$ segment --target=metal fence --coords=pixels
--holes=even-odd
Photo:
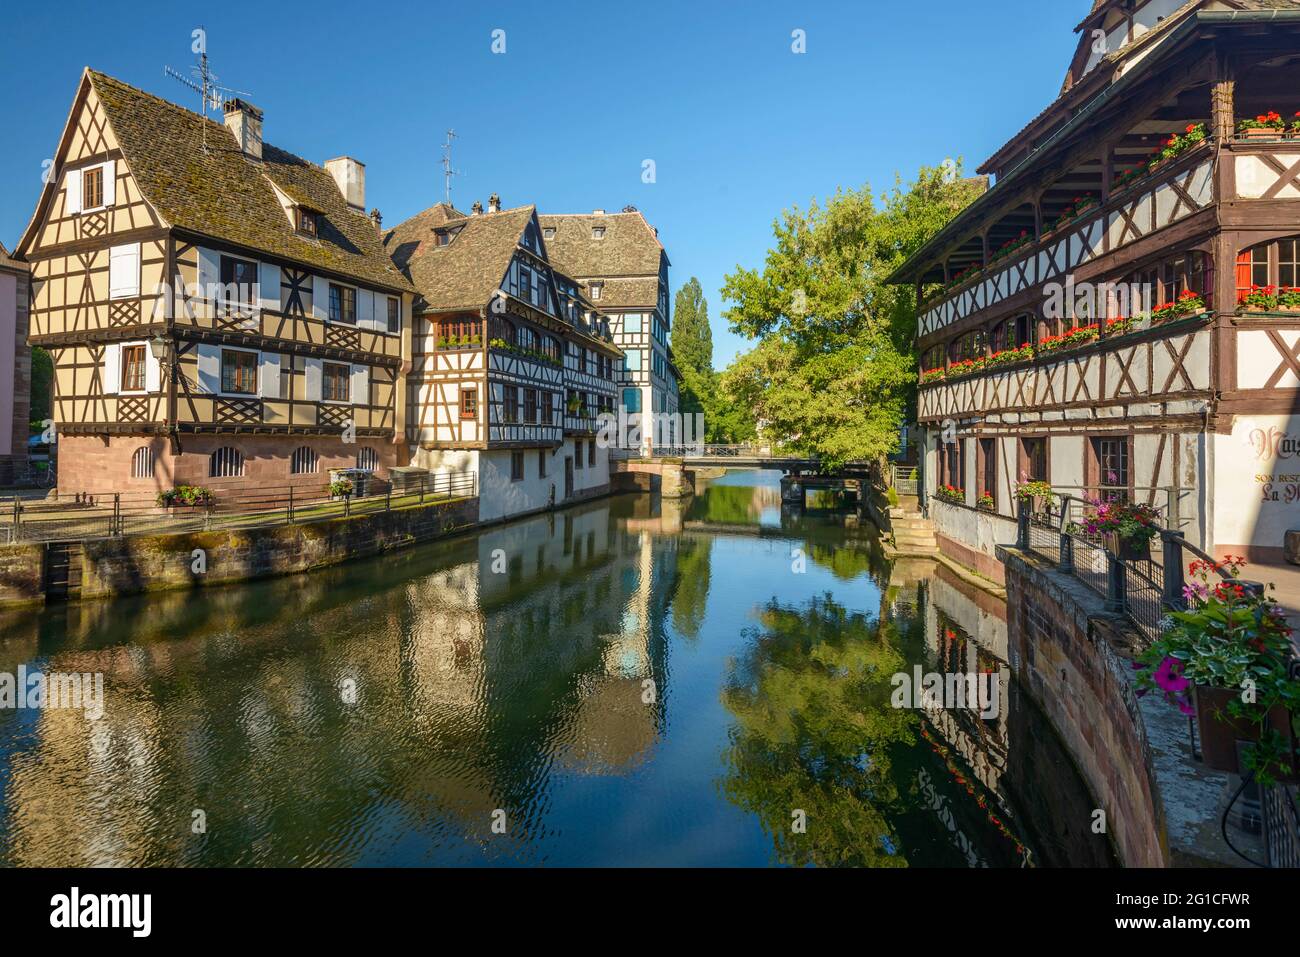
[[[398,486],[372,476],[350,496],[331,495],[328,486],[282,486],[216,490],[211,501],[192,505],[163,506],[154,492],[78,493],[73,498],[33,500],[16,497],[4,500],[0,513],[0,543],[89,540],[125,535],[162,534],[305,523],[416,506],[477,495],[476,473],[446,473],[407,479]]]

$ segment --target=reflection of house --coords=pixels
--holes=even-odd
[[[583,299],[575,283],[552,267],[533,206],[502,210],[495,194],[485,213],[478,206],[467,216],[441,202],[385,234],[386,249],[417,287],[408,427],[417,446],[413,464],[439,472],[478,472],[481,519],[488,520],[531,512],[609,490],[609,450],[596,441],[597,414],[613,412],[623,356],[612,342],[602,317]]]
[[[919,300],[917,344],[924,376],[918,400],[928,491],[943,483],[964,489],[965,503],[929,502],[946,549],[989,574],[1000,575],[992,545],[1013,540],[1014,486],[1035,478],[1077,497],[1105,495],[1153,503],[1198,545],[1259,560],[1280,560],[1285,530],[1300,527],[1300,482],[1289,462],[1300,435],[1300,314],[1267,294],[1240,306],[1253,287],[1300,287],[1300,144],[1276,131],[1239,131],[1239,123],[1274,111],[1289,119],[1300,109],[1293,77],[1300,62],[1300,31],[1294,4],[1260,0],[1097,0],[1079,28],[1078,48],[1059,98],[979,169],[997,181],[901,267],[893,279],[915,284]],[[974,513],[983,492],[993,497],[996,515]]]
[[[148,490],[178,482],[216,486],[322,484],[330,466],[384,470],[398,462],[398,443],[403,442],[402,336],[412,288],[383,252],[374,221],[364,212],[364,165],[346,157],[318,166],[262,141],[263,112],[239,99],[226,102],[224,126],[93,70],[84,72],[55,155],[55,167],[16,253],[32,267],[31,342],[51,351],[55,367],[53,415],[60,437],[59,485],[64,491]]]
[[[29,274],[26,265],[11,258],[0,244],[0,484],[9,484],[15,471],[25,460],[28,434],[31,375],[30,353],[26,343],[28,330]]]

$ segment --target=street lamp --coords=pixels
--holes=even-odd
[[[173,360],[172,351],[173,345],[170,339],[159,333],[149,340],[151,353],[154,359],[164,366],[170,366]]]

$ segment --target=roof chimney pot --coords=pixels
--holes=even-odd
[[[500,212],[501,206],[500,194],[494,193],[490,195],[488,203],[488,211],[493,213]]]
[[[483,214],[483,206],[481,202],[477,200],[475,200],[471,208],[471,216],[477,216]]]
[[[351,157],[343,156],[326,161],[325,167],[334,180],[347,204],[356,212],[365,213],[365,164]]]
[[[262,147],[263,111],[240,98],[233,98],[223,103],[224,123],[234,136],[242,153],[251,159],[262,160]]]

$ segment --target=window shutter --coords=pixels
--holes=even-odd
[[[1236,285],[1239,290],[1249,291],[1252,287],[1253,271],[1253,263],[1252,250],[1248,249],[1238,253],[1236,265]]]
[[[121,375],[121,343],[113,343],[106,346],[104,356],[103,391],[105,395],[116,394],[120,391]]]
[[[200,391],[207,394],[218,394],[220,390],[221,360],[221,351],[219,346],[207,344],[200,344],[196,348]]]
[[[259,393],[264,398],[280,398],[281,368],[281,356],[277,353],[260,353],[260,372]]]
[[[328,280],[321,276],[317,275],[312,277],[313,285],[313,314],[315,318],[322,320],[328,320],[329,314],[329,285]]]
[[[353,405],[370,405],[369,386],[369,365],[353,364],[351,373],[350,398]]]
[[[140,275],[140,243],[112,247],[110,251],[110,299],[135,297],[139,295]]]
[[[115,205],[115,174],[116,160],[110,160],[102,165],[102,186],[103,204],[106,208]]]
[[[78,170],[70,170],[65,173],[65,215],[80,214],[82,206],[82,172]]]
[[[366,329],[375,329],[374,298],[370,290],[358,289],[357,297],[358,327]]]
[[[305,362],[305,396],[307,401],[318,402],[322,400],[323,359],[318,358],[307,358]]]
[[[266,310],[279,311],[281,306],[281,287],[280,270],[278,266],[264,262],[259,264],[259,303],[261,309]]]
[[[152,355],[152,350],[146,345],[146,363],[145,367],[146,377],[146,391],[150,393],[158,393],[162,391],[161,363]]]
[[[200,288],[200,301],[207,306],[201,308],[199,314],[204,317],[209,317],[215,314],[214,300],[218,298],[218,291],[216,287],[220,280],[220,263],[219,256],[215,251],[200,247],[198,251],[198,281]]]

